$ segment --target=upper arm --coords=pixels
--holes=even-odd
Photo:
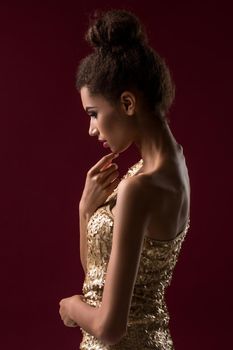
[[[86,269],[87,253],[86,244],[86,240],[85,238],[81,236],[81,233],[80,235],[80,258],[82,267],[85,274],[86,276]]]
[[[147,198],[146,198],[142,184],[138,179],[128,179],[122,181],[119,186],[115,212],[115,218],[113,231],[112,246],[106,277],[102,300],[101,311],[102,336],[104,341],[111,341],[120,338],[126,330],[132,295],[139,265],[145,229],[147,224],[148,212]]]
[[[85,274],[86,276],[87,262],[87,228],[88,218],[86,217],[80,212],[79,217],[79,223],[80,241],[80,257],[81,263]]]

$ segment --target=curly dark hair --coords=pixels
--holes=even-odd
[[[85,38],[95,51],[80,61],[77,71],[76,82],[76,87],[79,91],[83,86],[87,86],[91,94],[101,94],[113,104],[118,100],[122,92],[131,88],[135,88],[142,93],[150,110],[165,120],[175,96],[175,86],[172,80],[169,69],[164,60],[153,48],[148,45],[148,39],[144,27],[133,13],[125,10],[111,10],[106,12],[96,11],[90,19],[90,24],[86,34]]]

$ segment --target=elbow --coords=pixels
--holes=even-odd
[[[99,331],[99,339],[104,343],[107,345],[114,345],[120,342],[120,340],[124,337],[126,333],[126,329],[119,329],[115,326],[111,327],[105,327],[100,330]]]

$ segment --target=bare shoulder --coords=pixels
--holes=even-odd
[[[127,199],[131,201],[140,201],[140,204],[146,205],[148,201],[148,195],[150,192],[150,188],[151,186],[148,180],[144,175],[145,174],[139,174],[142,176],[135,176],[124,179],[119,183],[118,190],[118,197],[120,197],[124,200],[125,199]]]
[[[139,213],[140,217],[144,217],[146,222],[151,212],[151,206],[155,202],[155,198],[157,198],[160,194],[158,189],[156,192],[156,187],[159,189],[159,186],[154,183],[151,178],[151,177],[146,174],[139,174],[141,175],[134,176],[124,179],[119,183],[117,199],[115,209],[115,214],[118,210],[119,213],[119,207],[124,208],[124,214],[130,214]],[[128,213],[131,207],[132,213]]]
[[[130,177],[122,180],[119,185],[119,192],[123,192],[127,191],[127,194],[129,194],[140,197],[141,200],[144,201],[148,202],[148,200],[150,196],[154,197],[155,192],[159,192],[160,191],[165,190],[165,188],[160,180],[160,176],[159,176],[155,174],[151,175],[152,174],[142,174],[142,173],[135,176]]]
[[[190,197],[189,183],[177,173],[173,173],[161,171],[162,172],[155,172],[152,174],[141,174],[135,177],[135,183],[137,183],[141,194],[142,205],[146,206],[148,215],[146,231],[146,235],[150,236],[151,238],[164,240],[173,238],[183,229],[189,215]]]
[[[148,191],[146,190],[145,181],[142,177],[137,176],[133,176],[125,179],[122,179],[118,186],[117,199],[116,203],[116,207],[119,206],[124,203],[124,207],[128,205],[133,209],[137,208],[142,207],[144,208],[143,212],[145,212],[146,206],[147,208],[148,196],[147,198]]]

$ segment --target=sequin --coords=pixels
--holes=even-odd
[[[185,230],[173,239],[168,241],[161,241],[145,236],[141,254],[138,272],[134,288],[131,304],[127,327],[127,332],[123,338],[116,344],[112,345],[106,345],[80,327],[83,337],[80,346],[80,350],[124,350],[128,349],[141,350],[151,349],[158,350],[175,350],[169,329],[169,315],[165,300],[165,291],[171,281],[173,271],[177,261],[182,244],[189,227],[190,221],[188,221]],[[85,302],[95,307],[99,307],[101,303],[108,263],[110,256],[114,221],[114,217],[110,209],[111,201],[116,201],[117,187],[101,207],[98,208],[89,220],[87,227],[87,271],[82,289],[85,300]],[[125,178],[135,175],[140,169],[143,163],[142,159],[127,170],[129,171],[122,177]]]

